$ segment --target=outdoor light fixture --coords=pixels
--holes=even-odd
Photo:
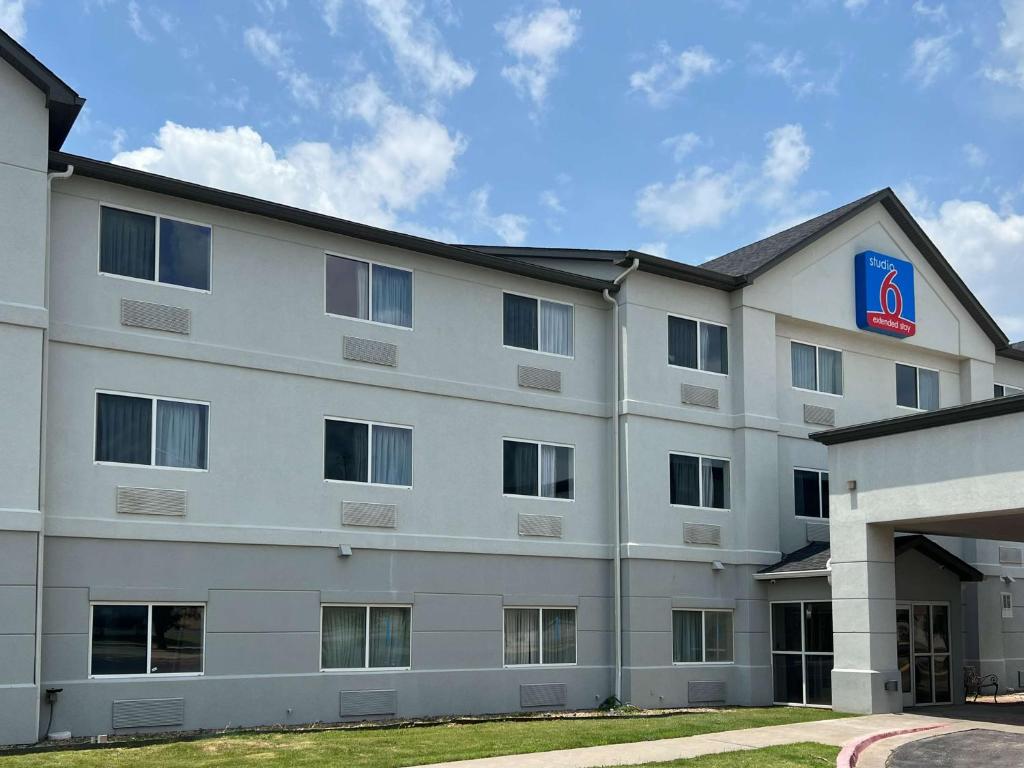
[[[849,491],[853,491],[857,490],[857,480],[847,480],[847,487]]]
[[[724,566],[722,562],[717,560],[711,562],[711,567],[713,571],[724,571]]]
[[[339,545],[338,550],[338,557],[343,558],[352,557],[352,549],[350,545]]]

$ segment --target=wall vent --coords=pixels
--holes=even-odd
[[[1022,549],[1017,547],[1013,547],[999,546],[999,560],[1000,564],[1015,565],[1021,565],[1024,560],[1022,557]]]
[[[717,525],[693,523],[684,523],[684,543],[696,545],[712,545],[717,546],[721,544],[721,527]]]
[[[693,405],[717,409],[719,408],[719,390],[715,388],[701,386],[683,383],[681,386],[681,402],[684,404]]]
[[[113,700],[112,725],[114,729],[149,727],[180,726],[184,724],[184,698],[166,698],[168,699]]]
[[[397,690],[376,690],[340,691],[340,717],[346,717],[380,715],[392,715],[397,713]]]
[[[555,392],[561,392],[562,386],[562,375],[559,371],[524,365],[518,365],[518,383],[521,387],[537,389]]]
[[[187,491],[183,490],[144,488],[118,486],[116,490],[116,513],[122,514],[177,516],[185,516],[187,511]]]
[[[804,414],[804,422],[812,424],[826,426],[835,426],[835,410],[828,407],[804,404],[803,408]]]
[[[809,542],[825,542],[830,541],[830,524],[822,522],[808,522],[806,525],[806,537]]]
[[[726,701],[726,686],[725,682],[717,681],[690,681],[688,684],[688,702],[691,704],[724,704]]]
[[[191,311],[185,308],[127,299],[121,299],[120,312],[120,319],[123,326],[137,327],[186,335],[190,334],[191,328]]]
[[[520,513],[518,517],[518,533],[522,536],[535,536],[561,538],[563,529],[563,518],[558,516],[524,514]]]
[[[567,701],[567,685],[563,683],[546,683],[542,684],[520,684],[520,706],[524,708],[533,707],[556,707],[565,706]]]
[[[396,528],[397,506],[393,504],[385,504],[379,503],[342,501],[342,524],[347,525],[388,528]]]
[[[343,355],[344,359],[394,367],[398,365],[398,348],[395,344],[350,336],[343,336]]]

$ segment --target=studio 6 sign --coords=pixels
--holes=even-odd
[[[909,262],[871,251],[867,251],[855,255],[856,319],[859,328],[902,338],[913,336],[916,331],[916,320],[913,265]]]

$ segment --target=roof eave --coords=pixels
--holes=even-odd
[[[620,263],[628,263],[634,258],[639,259],[639,271],[667,277],[695,284],[727,291],[733,291],[749,283],[745,278],[733,276],[696,266],[690,265],[637,251],[629,250]]]
[[[758,572],[753,575],[754,579],[760,581],[767,581],[784,580],[806,578],[816,578],[827,577],[831,575],[830,569],[818,569],[816,570],[774,572]]]

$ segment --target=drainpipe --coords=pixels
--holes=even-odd
[[[622,601],[621,578],[621,519],[620,474],[621,469],[620,452],[620,403],[621,331],[619,321],[619,305],[617,300],[611,296],[609,289],[603,289],[603,298],[612,305],[612,322],[614,333],[613,346],[613,363],[612,368],[614,401],[612,449],[613,447],[613,517],[612,522],[614,551],[613,556],[613,607],[615,671],[614,678],[614,696],[620,703],[622,699]],[[628,276],[639,268],[640,262],[638,258],[634,257],[630,266],[614,279],[613,284],[618,287]]]
[[[52,181],[70,178],[74,171],[74,166],[69,164],[64,172],[47,173],[46,228],[44,263],[43,309],[47,310],[46,325],[42,330],[41,380],[40,402],[38,484],[37,497],[40,515],[39,530],[37,537],[37,554],[34,683],[41,688],[42,615],[43,601],[43,567],[45,531],[46,448],[49,328],[51,248],[51,209]],[[36,709],[38,734],[40,713],[38,703]]]

